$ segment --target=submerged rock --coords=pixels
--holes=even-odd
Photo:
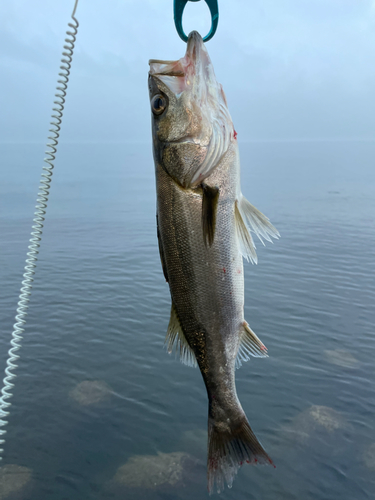
[[[370,469],[373,470],[375,470],[375,443],[374,443],[370,445],[365,452],[364,457],[363,457],[365,465]]]
[[[18,494],[22,494],[22,493],[30,484],[32,477],[32,471],[28,468],[16,465],[6,465],[1,467],[0,468],[0,500],[5,500],[9,498],[19,498]]]
[[[74,389],[70,391],[69,396],[82,406],[87,406],[97,404],[109,399],[109,398],[113,392],[109,385],[108,385],[103,381],[97,380],[99,381],[84,381],[78,384]]]
[[[347,424],[345,420],[340,413],[329,407],[313,405],[308,411],[308,413],[312,418],[314,422],[323,427],[330,432],[340,428],[345,428]]]
[[[134,488],[151,489],[155,489],[161,486],[171,486],[182,485],[185,471],[196,463],[196,460],[187,453],[179,452],[174,452],[170,453],[159,453],[156,455],[140,455],[132,457],[123,465],[119,467],[112,481],[118,485],[123,485]]]
[[[358,366],[359,362],[350,352],[346,350],[337,349],[335,350],[325,350],[324,353],[328,361],[333,364],[343,367],[348,368],[354,368]]]
[[[292,433],[296,439],[302,442],[306,441],[311,436],[317,432],[322,430],[331,433],[339,429],[344,429],[348,427],[348,424],[342,415],[334,409],[324,406],[313,405],[295,417],[291,425],[287,427],[287,431]]]

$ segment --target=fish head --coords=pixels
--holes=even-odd
[[[220,83],[217,82],[212,64],[206,48],[199,33],[194,30],[188,37],[186,55],[177,61],[150,60],[149,85],[152,119],[154,154],[155,159],[171,177],[184,187],[195,187],[208,177],[228,149],[231,141],[236,139],[224,92]]]

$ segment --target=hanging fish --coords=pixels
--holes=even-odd
[[[178,350],[183,363],[199,367],[207,390],[209,402],[208,431],[208,487],[210,494],[215,486],[220,493],[226,481],[230,488],[239,467],[244,463],[273,463],[251,429],[237,396],[235,384],[235,368],[252,356],[267,357],[267,349],[244,320],[244,292],[243,257],[253,262],[257,261],[251,230],[263,241],[278,238],[279,234],[266,217],[245,199],[240,189],[240,166],[237,139],[222,86],[217,82],[207,50],[199,33],[193,32],[189,35],[185,57],[175,61],[150,60],[149,87],[152,116],[153,146],[156,174],[157,202],[157,231],[161,261],[165,279],[169,284],[172,302],[171,313],[166,340],[168,351]]]

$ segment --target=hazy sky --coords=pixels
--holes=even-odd
[[[217,34],[207,45],[218,79],[225,89],[231,113],[240,140],[295,139],[375,138],[375,0],[219,0],[220,19]],[[173,23],[173,0],[79,0],[77,16],[80,23],[73,63],[61,138],[67,141],[148,141],[150,137],[150,116],[147,87],[148,58],[177,59],[184,55],[186,44],[179,39]],[[0,8],[0,141],[30,141],[45,142],[65,33],[75,0],[2,0]],[[197,29],[203,36],[208,32],[210,21],[207,7],[203,0],[198,3],[188,3],[184,20],[185,32]]]

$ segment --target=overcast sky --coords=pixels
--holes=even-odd
[[[219,0],[220,21],[216,35],[207,45],[219,81],[223,84],[235,126],[241,140],[348,139],[375,139],[375,0]],[[173,23],[173,0],[79,0],[77,14],[80,23],[74,56],[61,138],[66,141],[148,141],[150,137],[150,116],[147,87],[148,58],[177,59],[184,55],[186,44],[179,39]],[[28,141],[45,142],[65,33],[75,0],[2,0],[0,11],[0,141]],[[209,31],[210,19],[207,7],[203,0],[198,3],[188,3],[184,20],[185,32],[197,29],[203,36]]]

